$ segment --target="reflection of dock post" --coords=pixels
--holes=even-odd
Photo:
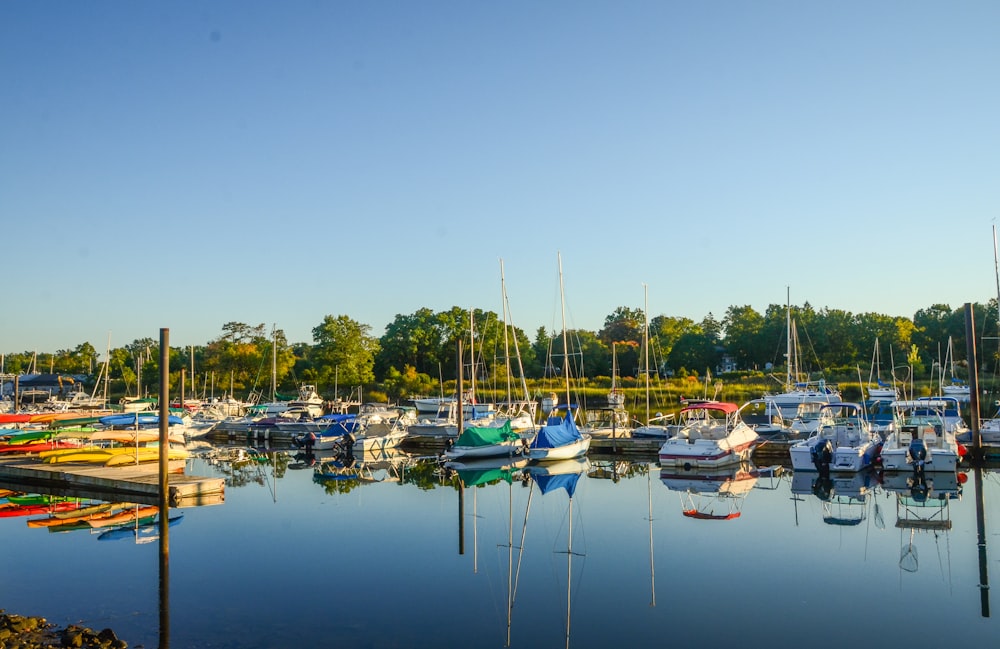
[[[462,342],[460,338],[457,343],[457,372],[456,395],[457,412],[456,416],[457,430],[457,435],[460,437],[464,430],[463,371],[462,348]],[[464,484],[459,480],[459,554],[464,556]]]
[[[990,617],[988,568],[986,544],[984,500],[982,472],[981,466],[977,466],[974,470],[976,510],[977,530],[978,541],[977,539],[979,564],[981,603],[981,615],[985,618]]]
[[[169,649],[169,542],[168,538],[169,520],[169,483],[168,479],[169,455],[169,329],[164,328],[160,329],[160,380],[159,403],[159,434],[160,438],[159,471],[159,649]]]
[[[463,556],[465,552],[464,543],[464,486],[460,481],[459,486],[459,526],[458,530],[459,534],[459,554]]]
[[[964,305],[967,347],[967,355],[969,362],[970,423],[973,448],[970,451],[974,468],[976,516],[977,526],[977,540],[980,578],[981,614],[984,618],[990,617],[988,567],[986,546],[985,515],[982,467],[985,460],[985,454],[981,441],[977,358],[975,340],[974,312],[970,303]]]

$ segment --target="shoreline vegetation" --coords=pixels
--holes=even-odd
[[[643,310],[621,306],[608,315],[601,330],[535,331],[533,339],[490,310],[453,308],[438,313],[425,308],[408,315],[397,315],[380,338],[372,334],[372,328],[345,315],[328,315],[312,330],[313,342],[291,343],[277,326],[225,323],[220,336],[201,346],[169,347],[169,392],[173,399],[230,398],[250,402],[278,400],[308,384],[324,399],[404,404],[413,397],[453,395],[459,373],[481,402],[527,397],[516,385],[524,378],[531,398],[541,398],[560,382],[566,366],[588,402],[606,392],[613,381],[628,393],[628,410],[645,412],[647,375],[649,380],[650,407],[671,408],[685,398],[716,398],[737,403],[787,389],[786,383],[825,378],[829,384],[838,384],[845,400],[864,401],[867,385],[885,381],[911,397],[938,395],[945,382],[968,381],[965,309],[939,304],[920,310],[911,318],[813,308],[807,303],[801,306],[773,304],[762,315],[747,306],[729,308],[721,320],[709,314],[700,322],[664,315],[648,318]],[[122,397],[151,397],[160,393],[159,342],[147,337],[113,349],[109,335],[106,351],[98,352],[90,342],[52,353],[27,352],[0,354],[0,370],[6,395],[17,377],[46,374],[59,377],[59,394],[83,390],[117,405]],[[981,395],[993,395],[1000,376],[1000,351],[996,300],[972,306]],[[980,401],[992,404],[995,395]]]

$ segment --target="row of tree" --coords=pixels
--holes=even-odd
[[[949,338],[961,365],[966,355],[965,309],[939,304],[918,311],[912,318],[814,308],[807,303],[802,306],[770,305],[762,315],[749,306],[731,306],[720,322],[710,313],[700,322],[662,314],[647,320],[642,309],[620,307],[607,316],[600,331],[572,330],[567,333],[565,358],[562,333],[539,328],[531,341],[522,330],[505,323],[495,312],[455,307],[438,313],[425,308],[408,315],[397,315],[380,338],[373,335],[370,327],[345,316],[328,315],[312,331],[312,343],[289,343],[282,330],[233,322],[223,325],[221,335],[203,346],[170,349],[171,390],[177,390],[183,369],[187,395],[242,396],[293,391],[299,383],[317,384],[322,395],[333,398],[361,385],[390,399],[402,399],[415,394],[435,394],[457,376],[459,340],[463,346],[463,377],[500,386],[518,377],[541,378],[561,373],[567,362],[574,377],[610,377],[617,367],[617,376],[641,376],[644,371],[688,376],[719,372],[723,359],[728,357],[742,373],[784,373],[789,321],[794,322],[800,353],[798,370],[832,379],[867,379],[877,344],[882,360],[882,375],[929,380],[939,370]],[[147,338],[113,349],[103,360],[90,342],[49,354],[29,352],[5,354],[5,373],[46,372],[108,377],[112,395],[158,392],[158,342]],[[991,371],[997,366],[997,304],[993,302],[973,305],[980,370]]]

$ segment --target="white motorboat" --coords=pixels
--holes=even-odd
[[[793,471],[845,471],[856,472],[874,464],[882,446],[882,440],[871,428],[861,405],[856,403],[832,403],[823,406],[819,416],[820,426],[807,438],[793,443],[790,448]]]
[[[681,426],[677,434],[665,441],[658,452],[661,466],[681,466],[687,468],[711,468],[735,464],[749,459],[752,449],[759,439],[758,433],[741,419],[737,404],[728,402],[709,401],[688,404],[679,413]]]
[[[881,451],[882,467],[887,471],[912,470],[921,473],[927,471],[955,471],[965,450],[957,441],[955,431],[957,424],[946,422],[944,413],[954,400],[941,398],[902,400],[893,403],[897,423],[894,430],[887,436]]]

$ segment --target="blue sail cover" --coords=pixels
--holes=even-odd
[[[580,477],[581,473],[551,474],[532,474],[532,477],[538,485],[543,495],[560,488],[564,489],[572,499]]]
[[[568,415],[558,423],[552,423],[552,420],[541,428],[530,444],[530,448],[553,448],[566,445],[580,440],[583,437],[574,422],[571,415]]]

